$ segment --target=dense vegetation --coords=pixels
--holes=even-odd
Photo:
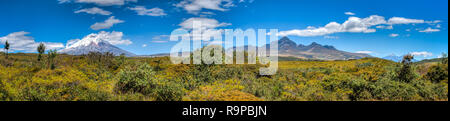
[[[447,57],[438,62],[417,64],[410,62],[411,57],[405,57],[404,61],[400,63],[374,58],[366,58],[357,60],[341,61],[305,61],[293,60],[280,62],[278,74],[270,76],[262,76],[258,74],[260,65],[177,65],[171,64],[169,58],[165,57],[159,58],[127,58],[123,56],[114,56],[109,53],[102,54],[98,53],[92,53],[82,56],[58,55],[51,50],[48,54],[33,54],[15,53],[6,58],[6,53],[0,53],[0,101],[7,101],[116,101],[140,100],[147,101],[276,101],[425,101],[448,101],[448,61]]]

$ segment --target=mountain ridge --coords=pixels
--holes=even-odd
[[[113,45],[106,41],[100,41],[94,42],[94,41],[87,44],[85,43],[78,46],[71,46],[64,49],[57,51],[60,53],[62,53],[72,55],[83,55],[88,54],[91,52],[97,52],[104,53],[108,52],[114,54],[112,55],[118,56],[123,54],[128,57],[131,57],[136,56],[136,55],[132,53],[125,50],[119,48]]]
[[[323,45],[319,44],[316,42],[314,42],[309,45],[296,44],[296,43],[287,37],[283,37],[279,40],[273,42],[278,42],[279,46],[279,56],[282,57],[294,57],[302,59],[309,59],[330,60],[344,60],[355,59],[359,59],[367,57],[372,57],[371,55],[365,54],[347,52],[336,49],[334,46],[328,45]]]
[[[272,42],[272,45],[274,42],[278,42],[279,50],[279,57],[291,57],[301,59],[306,59],[329,60],[342,60],[359,59],[367,57],[373,57],[367,54],[353,53],[338,50],[334,46],[328,45],[322,45],[315,42],[311,43],[310,45],[306,45],[298,44],[291,40],[287,37],[282,37],[282,38],[276,41]],[[224,49],[227,51],[234,51],[238,48],[240,48],[240,50],[244,50],[247,51],[249,47],[254,47],[256,46],[251,46],[245,45],[247,46],[235,47]],[[143,57],[153,57],[170,56],[170,53],[161,53],[159,54],[150,55],[142,56]],[[266,44],[268,45],[261,46],[267,48],[267,53],[271,53],[270,52],[269,48],[270,44]]]

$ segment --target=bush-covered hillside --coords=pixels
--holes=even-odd
[[[448,101],[448,58],[435,63],[427,65],[419,64],[413,64],[406,58],[405,62],[400,63],[374,58],[366,58],[358,60],[342,61],[284,61],[280,62],[278,74],[270,76],[262,76],[258,74],[260,65],[172,65],[168,57],[158,58],[127,58],[123,56],[116,57],[111,54],[105,54],[93,53],[83,56],[57,55],[53,58],[47,54],[42,55],[38,62],[38,54],[26,54],[20,53],[12,54],[6,59],[4,53],[0,53],[0,101],[7,101],[131,101],[274,101],[425,101]]]

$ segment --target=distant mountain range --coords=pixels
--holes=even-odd
[[[279,50],[279,57],[285,57],[293,59],[300,59],[323,60],[341,60],[358,59],[366,57],[373,57],[367,54],[354,53],[342,51],[337,49],[333,46],[329,45],[322,45],[315,42],[309,45],[296,44],[295,42],[291,40],[287,37],[284,37],[279,40],[271,43],[278,42]],[[139,56],[125,50],[121,49],[98,37],[94,36],[89,36],[81,40],[75,42],[64,49],[58,51],[59,53],[63,53],[73,55],[80,55],[87,54],[90,52],[97,52],[104,53],[108,52],[112,53],[117,56],[123,54],[129,57],[159,57],[170,56],[170,54],[166,53],[151,55],[139,55]],[[393,54],[382,58],[383,59],[390,60],[396,62],[400,62],[403,58],[403,56],[397,56]],[[227,51],[235,51],[236,47],[227,49]],[[244,48],[244,50],[247,50],[248,46],[238,47],[237,48]],[[269,44],[262,47],[269,48]],[[413,60],[413,62],[418,62],[418,60]]]
[[[310,45],[307,46],[303,45],[298,45],[287,37],[284,37],[279,40],[274,42],[278,42],[279,50],[279,57],[285,57],[303,59],[325,60],[341,60],[358,59],[366,57],[373,57],[367,54],[353,53],[338,50],[334,47],[329,45],[321,45],[315,42]],[[165,54],[157,54],[153,55],[143,56],[141,57],[155,57],[168,56],[171,54],[167,53],[163,53]],[[237,48],[245,48],[242,50],[247,50],[249,46],[245,46],[241,47],[236,47],[227,49],[226,51],[233,51]],[[264,47],[268,48],[269,46],[270,45],[266,45],[262,47]]]
[[[287,37],[284,37],[277,41],[279,46],[279,56],[282,57],[293,57],[303,59],[308,59],[329,60],[341,60],[358,59],[368,57],[373,57],[367,54],[355,53],[354,53],[342,51],[337,49],[333,46],[327,45],[321,45],[315,42],[311,44],[306,46],[301,44],[298,45]]]
[[[315,42],[309,45],[296,44],[295,42],[291,40],[287,37],[284,37],[279,40],[271,43],[278,42],[279,50],[279,57],[287,58],[291,60],[301,59],[322,60],[341,60],[358,59],[368,57],[373,57],[367,54],[354,53],[342,51],[337,49],[333,46],[329,45],[322,45]],[[58,51],[59,53],[63,53],[73,55],[80,55],[87,54],[90,52],[97,52],[104,53],[108,52],[112,53],[116,56],[123,54],[129,57],[161,57],[170,56],[170,54],[166,53],[151,55],[136,55],[132,53],[125,50],[121,49],[98,37],[94,36],[89,36],[81,40],[75,42],[64,49]],[[401,62],[404,56],[397,56],[393,54],[382,58],[383,59],[390,60],[396,62]],[[235,51],[236,47],[225,50],[228,51]],[[236,48],[244,48],[244,50],[247,50],[248,46],[244,46]],[[269,48],[269,44],[262,47]],[[414,59],[413,62],[417,62],[419,61]]]

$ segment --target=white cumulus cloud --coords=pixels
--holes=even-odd
[[[182,28],[187,29],[194,29],[193,27],[194,21],[201,22],[200,30],[201,29],[203,30],[208,29],[213,29],[218,27],[222,27],[231,25],[231,23],[223,23],[225,22],[220,23],[218,20],[207,18],[201,18],[193,17],[195,18],[191,18],[187,19],[181,23],[179,24]]]
[[[109,11],[107,11],[97,7],[92,7],[94,8],[87,8],[76,11],[73,13],[80,13],[85,12],[83,13],[93,14],[106,15],[110,15],[113,13]]]
[[[178,25],[181,26],[181,28],[191,31],[191,36],[192,36],[194,40],[207,40],[211,39],[209,37],[215,36],[218,35],[222,35],[224,30],[222,29],[217,29],[215,28],[222,27],[232,25],[231,23],[219,22],[218,20],[214,19],[198,17],[193,17],[195,18],[189,18]],[[194,35],[193,32],[194,30],[200,32],[200,35]],[[195,28],[194,27],[194,22],[199,22],[199,26]]]
[[[423,51],[421,52],[411,52],[410,54],[414,56],[428,57],[433,56],[433,54],[429,52]]]
[[[381,25],[377,26],[376,27],[376,28],[381,29],[388,29],[392,30],[393,28],[393,26],[391,25],[387,26]]]
[[[129,7],[128,9],[136,11],[138,15],[145,16],[163,16],[167,15],[164,11],[163,9],[157,8],[148,9],[143,6],[136,6],[134,7]]]
[[[178,25],[183,29],[187,29],[185,30],[190,31],[190,35],[189,36],[193,37],[193,40],[203,40],[208,41],[214,36],[218,36],[223,35],[224,30],[222,29],[216,29],[220,27],[230,26],[232,24],[230,23],[220,22],[215,19],[199,17],[194,17],[185,20]],[[194,29],[194,23],[197,22],[198,24]],[[198,34],[193,32],[195,32],[195,31],[199,32]]]
[[[7,40],[9,44],[10,42],[10,49],[14,51],[15,50],[30,52],[36,52],[37,46],[41,43],[39,42],[35,42],[34,38],[30,36],[26,36],[31,33],[23,31],[21,31],[19,32],[14,32],[2,37],[0,37],[0,40],[1,44],[4,44]],[[47,50],[54,49],[59,49],[64,47],[65,46],[61,43],[43,42],[42,42],[46,47]]]
[[[235,6],[233,2],[235,0],[184,0],[174,5],[177,7],[179,7],[185,9],[188,13],[197,14],[203,9],[214,10],[221,11],[225,11],[229,10],[227,8]]]
[[[343,14],[348,15],[357,15],[355,13],[351,12],[346,12]]]
[[[137,2],[137,0],[58,0],[60,4],[73,2],[78,3],[95,4],[101,6],[120,6],[124,5],[129,2]]]
[[[433,29],[430,27],[427,28],[427,29],[419,31],[419,32],[426,33],[438,32],[441,30],[437,29]]]
[[[125,21],[117,19],[116,20],[114,16],[111,16],[111,17],[103,22],[98,22],[92,25],[91,28],[91,29],[95,30],[108,29],[115,25],[115,24],[124,23]]]
[[[298,36],[303,37],[322,36],[337,33],[349,32],[352,33],[371,33],[376,32],[376,29],[393,29],[393,25],[402,24],[412,24],[427,23],[428,21],[417,19],[412,19],[400,17],[393,17],[388,20],[385,19],[385,17],[377,15],[373,15],[365,18],[353,17],[349,17],[345,22],[341,24],[336,22],[331,22],[326,25],[322,27],[308,27],[305,29],[296,29],[285,31],[280,31],[278,35],[281,36]],[[436,32],[436,30],[431,30],[429,31],[423,31],[426,32]],[[436,21],[430,21],[434,23]]]
[[[416,24],[425,23],[425,20],[416,19],[412,19],[401,17],[393,17],[388,20],[388,24]]]
[[[317,36],[321,36],[336,33],[346,32],[359,33],[371,33],[376,32],[376,30],[370,27],[377,25],[383,24],[387,23],[384,17],[376,15],[372,15],[372,16],[365,18],[351,17],[346,21],[344,23],[340,24],[336,22],[332,22],[328,24],[323,27],[309,27],[306,29],[299,30],[299,29],[292,30],[288,31],[283,31],[279,32],[280,37],[281,36],[290,36],[290,35],[306,37]]]
[[[368,54],[374,53],[371,51],[358,51],[355,53]]]
[[[388,35],[391,37],[398,37],[400,35],[398,34],[393,33],[393,34]]]

